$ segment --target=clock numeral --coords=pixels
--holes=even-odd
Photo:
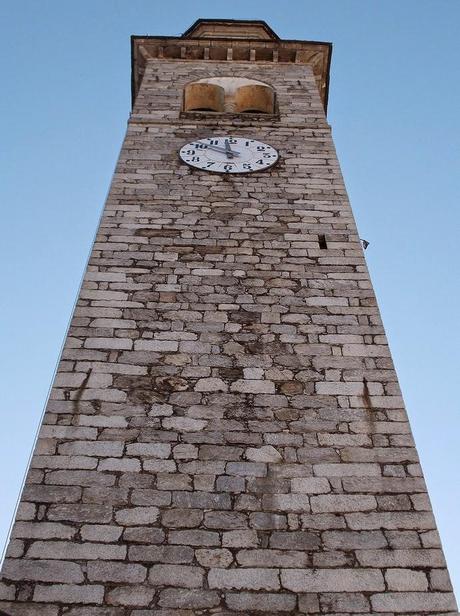
[[[276,149],[269,145],[259,141],[245,137],[238,137],[225,135],[214,137],[205,137],[196,141],[185,144],[179,150],[180,158],[185,162],[200,169],[220,173],[248,173],[255,172],[259,169],[266,169],[275,163],[278,158],[278,153]]]

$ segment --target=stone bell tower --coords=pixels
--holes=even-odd
[[[326,43],[281,40],[263,21],[199,20],[181,37],[132,37],[133,110],[17,514],[0,587],[0,613],[12,616],[137,616],[337,615],[451,615],[458,614],[428,496],[325,114],[332,46]]]

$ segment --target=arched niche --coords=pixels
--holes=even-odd
[[[266,113],[270,114],[274,113],[274,92],[272,88],[268,86],[259,84],[249,84],[247,85],[243,85],[238,88],[235,95],[235,110],[239,113]]]
[[[225,97],[224,88],[216,84],[204,82],[195,82],[187,85],[184,92],[184,111],[205,112],[224,112],[224,101]]]
[[[275,90],[269,85],[260,81],[243,77],[212,77],[201,79],[185,86],[184,111],[218,111],[232,113],[275,113]]]

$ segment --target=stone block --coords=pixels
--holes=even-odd
[[[296,493],[313,494],[324,494],[330,492],[331,488],[328,480],[324,478],[309,477],[307,478],[292,478],[291,483],[292,492]]]
[[[128,527],[123,530],[123,540],[130,543],[160,544],[164,541],[165,535],[164,531],[162,529],[149,527]]]
[[[70,539],[75,536],[77,529],[71,526],[64,524],[49,522],[25,522],[17,521],[13,529],[12,537],[15,538],[38,539]]]
[[[330,512],[334,513],[360,511],[369,511],[377,509],[377,502],[374,496],[366,495],[353,495],[330,494],[326,495],[312,496],[310,500],[311,504],[311,509],[313,513],[321,513]]]
[[[161,353],[170,352],[178,352],[179,343],[177,341],[161,340],[138,340],[134,342],[134,351],[149,351]]]
[[[219,534],[216,532],[196,529],[192,530],[170,531],[169,538],[171,544],[187,545],[191,545],[199,547],[212,546],[220,546],[220,541]]]
[[[72,504],[68,505],[51,505],[48,509],[47,518],[52,521],[75,522],[99,523],[110,522],[112,519],[112,507],[109,505],[87,504]]]
[[[153,599],[155,593],[155,589],[137,584],[136,585],[124,586],[118,585],[107,593],[106,601],[108,605],[141,607],[149,605]]]
[[[234,475],[246,477],[265,477],[267,473],[267,467],[265,463],[257,462],[228,462],[226,466],[226,473],[229,475]]]
[[[162,420],[163,427],[168,430],[176,430],[179,432],[197,432],[203,430],[206,426],[208,422],[204,420],[194,419],[190,417],[167,417]]]
[[[171,445],[166,443],[148,443],[136,442],[138,443],[128,444],[126,450],[127,455],[132,456],[152,457],[157,458],[168,458],[171,453]]]
[[[309,556],[306,551],[292,550],[277,550],[264,548],[266,549],[261,549],[247,550],[243,549],[238,551],[236,557],[238,564],[244,567],[268,567],[272,568],[276,567],[289,568],[309,567]]]
[[[253,593],[247,592],[231,593],[225,593],[225,601],[228,608],[240,612],[247,613],[251,611],[260,612],[261,608],[266,612],[271,614],[287,612],[294,612],[296,605],[296,596],[283,593]]]
[[[132,458],[107,458],[100,461],[98,465],[98,471],[134,472],[141,472],[141,464],[139,460]]]
[[[105,474],[101,472],[85,470],[80,471],[76,470],[56,470],[47,473],[45,480],[46,484],[57,485],[67,485],[65,486],[75,485],[87,487],[90,486],[112,486],[115,482],[115,475]]]
[[[123,455],[124,443],[105,441],[73,441],[59,445],[58,449],[59,453],[66,455],[71,455],[75,454],[80,455],[102,457],[119,457]]]
[[[264,446],[256,448],[248,447],[245,453],[246,459],[251,461],[258,462],[266,462],[277,463],[282,461],[282,456],[273,446],[269,445]]]
[[[248,527],[248,522],[247,517],[243,513],[220,511],[216,512],[206,512],[204,518],[204,526],[208,528],[219,529],[244,529]]]
[[[203,518],[203,512],[198,509],[179,509],[170,509],[163,511],[161,518],[162,525],[171,528],[193,528],[199,526]]]
[[[132,583],[138,583],[142,582],[146,579],[147,571],[146,567],[137,564],[103,561],[97,561],[88,563],[87,573],[88,579],[92,582],[96,581],[103,582]]]
[[[183,508],[199,508],[215,510],[225,510],[231,508],[231,500],[229,495],[225,493],[210,493],[197,491],[195,492],[175,492],[173,498],[174,505]]]
[[[283,550],[294,550],[298,549],[307,550],[313,550],[318,548],[321,544],[319,535],[312,532],[304,531],[289,531],[285,532],[281,531],[272,533],[270,539],[270,548],[277,548]]]
[[[201,588],[203,583],[204,570],[197,566],[173,565],[158,564],[152,567],[149,574],[149,582],[156,587],[164,586],[168,586],[184,588]]]
[[[190,460],[198,458],[198,449],[195,445],[183,443],[176,445],[173,449],[173,458],[177,460]]]
[[[94,524],[96,525],[83,525],[80,530],[81,538],[85,541],[95,541],[111,543],[117,542],[121,535],[123,530],[122,528],[115,526],[101,524],[101,525]]]
[[[57,486],[35,485],[27,485],[26,483],[22,497],[24,501],[30,501],[38,503],[76,503],[81,499],[82,491],[81,487],[73,486]]]
[[[231,384],[230,389],[233,392],[245,393],[254,394],[275,394],[275,385],[272,381],[264,380],[248,380],[242,379],[238,380]]]
[[[204,392],[215,392],[220,391],[224,392],[228,391],[228,386],[222,379],[218,378],[202,378],[197,381],[195,387],[195,391]]]
[[[251,514],[250,515],[250,526],[257,530],[281,530],[287,528],[287,520],[286,515],[267,512],[256,512]]]
[[[227,548],[250,547],[258,547],[259,543],[258,537],[256,531],[252,530],[234,530],[232,531],[227,531],[222,534],[222,546]]]
[[[272,511],[305,513],[310,511],[310,500],[308,495],[300,494],[296,494],[270,494],[262,496],[262,503],[264,510]]]
[[[185,608],[188,610],[186,611],[200,609],[211,608],[219,605],[220,601],[219,593],[215,591],[187,589],[181,588],[179,589],[169,588],[160,592],[159,605],[163,607],[174,608]]]
[[[117,523],[126,526],[137,526],[145,524],[151,524],[155,523],[159,516],[159,509],[156,507],[131,507],[131,508],[120,510],[115,513],[115,519]]]
[[[320,602],[323,613],[337,613],[341,614],[344,613],[356,615],[364,613],[368,614],[370,611],[370,605],[368,597],[364,594],[347,592],[348,593],[325,593],[320,595]]]
[[[404,568],[417,567],[445,567],[445,562],[442,551],[438,549],[411,549],[405,550],[396,549],[392,550],[360,550],[356,551],[356,557],[359,563],[363,566],[367,566],[383,568],[388,567],[400,567]]]
[[[71,584],[78,584],[83,582],[84,578],[81,566],[77,564],[58,560],[48,560],[42,559],[38,560],[26,559],[5,559],[3,567],[2,574],[5,579],[23,581],[56,582]]]
[[[228,476],[222,475],[217,478],[216,483],[216,490],[222,492],[239,493],[244,492],[245,486],[245,481],[243,477],[232,476]]]
[[[385,587],[383,575],[379,570],[369,569],[316,569],[312,570],[292,569],[281,571],[281,581],[283,588],[295,592],[349,592],[382,591]]]
[[[422,571],[398,568],[399,569],[387,569],[385,573],[385,578],[389,591],[428,591],[428,582],[426,574]]]
[[[227,549],[197,549],[195,553],[197,559],[200,565],[207,568],[227,568],[233,561],[233,554]]]
[[[327,531],[322,534],[323,545],[328,549],[347,550],[386,548],[388,544],[386,537],[379,529],[374,531]]]
[[[404,614],[409,613],[413,613],[417,614],[434,612],[440,614],[444,611],[451,611],[455,613],[457,609],[454,597],[451,593],[444,593],[408,592],[387,592],[371,596],[371,603],[373,612],[377,613],[386,612],[391,612]]]
[[[260,590],[279,590],[280,586],[278,569],[263,569],[255,568],[233,569],[216,569],[209,570],[208,577],[209,588],[223,590],[229,589]]]
[[[122,545],[111,545],[100,543],[75,543],[63,541],[36,541],[32,543],[27,552],[27,558],[63,560],[123,560],[126,555],[127,547]]]
[[[317,594],[310,593],[304,594],[299,595],[299,608],[303,614],[315,614],[320,612],[320,608],[318,596]]]
[[[354,513],[346,514],[346,520],[350,528],[354,530],[368,530],[384,528],[389,530],[398,529],[430,530],[435,528],[435,523],[432,513],[400,512],[371,512],[369,513]]]
[[[104,588],[102,585],[90,584],[81,585],[65,584],[57,584],[53,585],[36,585],[33,594],[33,601],[40,602],[53,602],[69,604],[102,604],[104,596]]]
[[[40,616],[57,616],[60,607],[47,605],[43,603],[30,603],[26,604],[19,600],[14,602],[4,601],[0,601],[0,609],[5,610],[5,613],[9,616],[36,616],[38,608],[40,611]]]
[[[136,545],[130,547],[128,555],[129,560],[134,562],[136,561],[150,563],[183,564],[191,563],[194,556],[194,552],[192,548],[187,546],[165,545]]]
[[[344,477],[355,476],[368,478],[369,476],[381,477],[381,472],[379,464],[341,463],[335,464],[315,464],[313,467],[314,474],[319,477]]]

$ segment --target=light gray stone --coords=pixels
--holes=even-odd
[[[282,456],[272,445],[266,445],[261,447],[255,448],[247,448],[245,455],[246,459],[251,461],[258,462],[267,462],[276,463],[282,461]]]
[[[290,569],[281,571],[281,582],[283,587],[294,592],[346,592],[369,591],[383,591],[385,586],[383,576],[380,571],[371,569],[320,569],[312,570]]]
[[[195,553],[198,561],[203,567],[212,568],[227,568],[233,561],[233,556],[231,552],[227,549],[198,549]]]
[[[210,589],[237,589],[260,590],[279,590],[280,586],[278,569],[241,568],[243,569],[211,569],[208,574],[208,581]]]
[[[160,606],[171,608],[184,608],[188,610],[197,609],[211,608],[220,604],[220,597],[218,592],[205,590],[183,589],[185,588],[177,589],[170,588],[161,591],[159,601]]]
[[[50,560],[10,559],[6,559],[3,566],[2,573],[3,577],[10,580],[14,580],[25,581],[25,580],[46,582],[74,583],[78,584],[84,582],[84,577],[82,571],[81,566],[75,563],[71,563],[57,560]]]
[[[403,592],[387,592],[371,596],[371,602],[373,611],[377,613],[384,612],[409,613],[413,613],[417,614],[425,612],[435,611],[435,613],[440,613],[443,611],[451,611],[455,613],[457,607],[453,595],[449,593]]]
[[[115,517],[117,523],[126,526],[136,526],[144,524],[152,524],[159,518],[159,509],[156,507],[131,507],[131,508],[120,510],[116,512]]]
[[[104,587],[101,585],[89,585],[58,584],[54,585],[45,585],[47,586],[36,585],[33,594],[33,601],[40,602],[56,602],[68,604],[102,604],[104,595]]]
[[[417,571],[399,568],[397,569],[387,569],[385,573],[385,578],[389,591],[428,591],[428,582],[426,574],[422,571]]]
[[[169,565],[159,564],[152,567],[149,574],[149,580],[155,587],[164,586],[169,586],[187,588],[200,588],[202,585],[204,572],[201,568],[196,566],[174,565]]]
[[[263,609],[266,613],[293,612],[296,605],[296,596],[283,593],[258,593],[241,592],[237,593],[226,593],[225,598],[226,604],[229,608],[240,612],[259,611]]]

